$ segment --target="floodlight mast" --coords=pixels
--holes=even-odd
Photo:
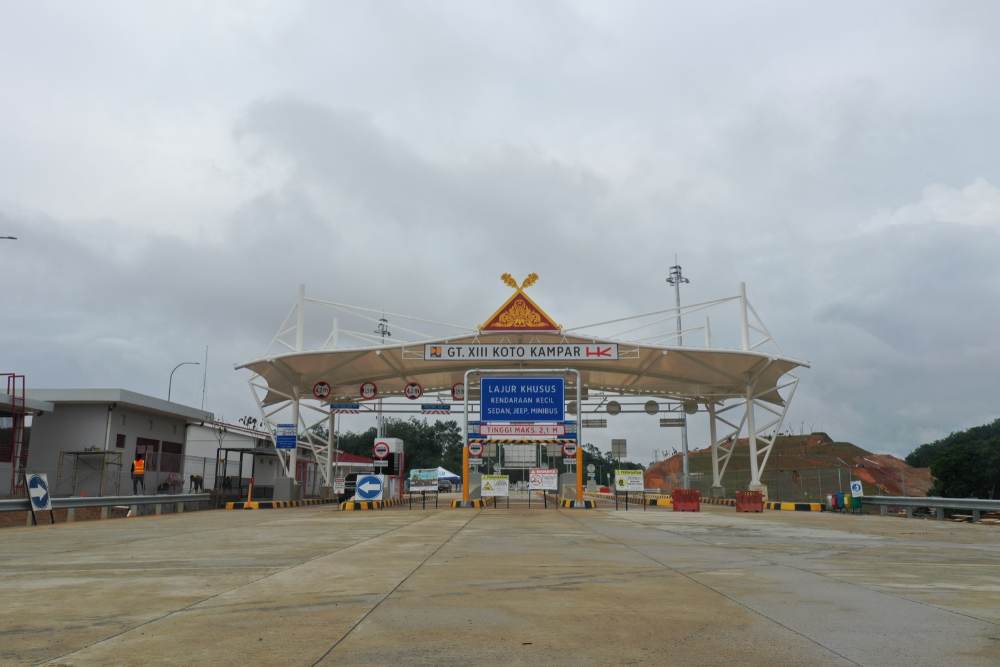
[[[674,287],[675,295],[676,317],[677,346],[683,346],[680,288],[681,284],[689,284],[690,280],[683,276],[682,269],[675,253],[675,264],[669,268],[669,272],[666,283]],[[687,414],[685,410],[682,414],[683,423],[681,427],[682,461],[683,467],[682,484],[684,489],[689,489],[689,468],[687,426]]]
[[[392,336],[389,326],[389,323],[383,311],[383,315],[379,319],[374,333],[379,334],[383,345],[385,344],[385,339]],[[377,432],[376,437],[382,438],[386,437],[384,424],[383,407],[383,398],[379,396],[377,404],[378,411],[376,419],[377,421]]]

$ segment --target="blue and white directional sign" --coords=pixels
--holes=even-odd
[[[549,422],[560,421],[564,419],[565,382],[563,378],[485,378],[481,378],[481,422]]]
[[[276,448],[281,449],[295,449],[297,436],[295,424],[278,424],[276,427]]]
[[[369,474],[367,475],[359,475],[356,482],[356,489],[355,498],[359,500],[379,500],[382,498],[384,486],[384,475],[379,475]]]
[[[26,475],[26,482],[33,511],[51,511],[51,497],[47,480],[47,475],[43,473],[31,473]]]
[[[856,498],[863,497],[863,486],[861,480],[854,480],[850,482],[851,495]]]

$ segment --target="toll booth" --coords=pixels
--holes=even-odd
[[[298,492],[294,480],[286,476],[278,457],[276,450],[267,448],[219,448],[217,452],[214,494],[218,502],[246,500],[251,481],[254,481],[253,500],[296,500]]]

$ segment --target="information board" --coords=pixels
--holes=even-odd
[[[481,415],[480,420],[484,422],[549,422],[562,421],[565,416],[565,382],[563,378],[484,378],[480,380]]]
[[[509,495],[509,475],[481,475],[481,493],[482,497],[505,497]]]
[[[616,491],[621,492],[631,492],[635,491],[642,492],[644,488],[643,470],[615,470]]]
[[[275,431],[276,441],[275,446],[279,449],[295,449],[297,436],[295,424],[278,424]]]
[[[438,491],[438,475],[436,467],[435,469],[411,469],[409,479],[410,484],[409,489],[412,492],[417,492]]]
[[[554,469],[549,469],[535,468],[530,470],[529,477],[529,490],[558,490],[558,471]]]

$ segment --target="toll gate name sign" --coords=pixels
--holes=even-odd
[[[481,395],[481,422],[561,422],[565,416],[565,382],[563,378],[482,378],[480,382]]]
[[[426,344],[424,348],[424,361],[459,360],[510,361],[614,361],[619,359],[618,345],[614,343],[592,344],[561,343],[559,344]]]

